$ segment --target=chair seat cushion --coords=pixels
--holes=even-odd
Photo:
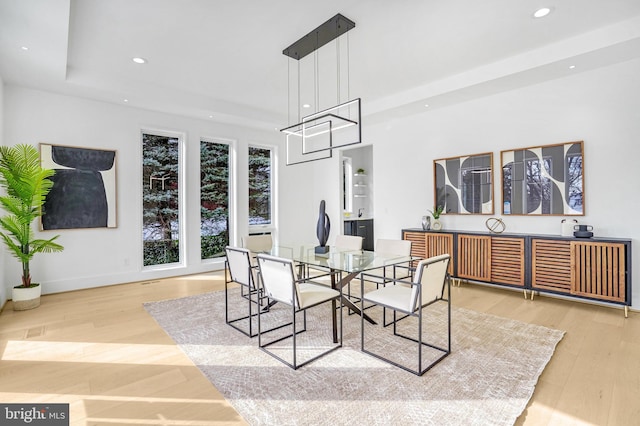
[[[322,302],[338,297],[340,292],[324,285],[309,283],[301,283],[299,286],[299,296],[301,305],[299,308],[303,309]]]
[[[399,285],[387,285],[387,286],[365,294],[363,300],[390,307],[410,314],[411,286]]]

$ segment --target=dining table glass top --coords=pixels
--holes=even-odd
[[[274,256],[290,259],[296,262],[338,270],[349,273],[353,273],[390,266],[407,262],[417,259],[416,257],[408,256],[401,256],[393,254],[362,250],[354,250],[346,249],[335,246],[330,246],[328,252],[324,254],[317,254],[315,251],[315,246],[310,244],[280,244],[273,247],[268,253]]]

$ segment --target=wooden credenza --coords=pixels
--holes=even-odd
[[[464,231],[424,231],[420,229],[404,229],[401,234],[403,239],[412,241],[412,255],[425,258],[444,253],[450,253],[452,260],[449,271],[452,277],[524,289],[525,297],[528,292],[543,292],[622,305],[625,309],[625,316],[631,303],[631,240],[625,239],[592,238],[586,239],[548,235],[518,234],[498,234]]]

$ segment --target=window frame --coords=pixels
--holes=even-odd
[[[141,161],[141,181],[143,176],[143,164],[145,156],[143,139],[145,134],[169,138],[176,138],[178,141],[178,157],[177,161],[178,169],[177,175],[178,179],[178,247],[179,251],[178,262],[149,265],[144,265],[144,241],[143,237],[144,227],[144,200],[141,200],[140,207],[140,215],[141,225],[140,234],[141,238],[140,243],[140,259],[143,271],[184,268],[187,263],[187,253],[186,237],[187,233],[186,222],[186,167],[183,167],[186,156],[185,154],[187,137],[186,133],[148,128],[141,128],[139,134]],[[144,196],[142,189],[140,193],[143,198]]]
[[[247,166],[247,195],[247,224],[249,234],[258,234],[271,233],[274,237],[277,229],[277,201],[277,187],[276,183],[277,169],[277,146],[257,143],[249,143],[247,146],[246,168]],[[271,222],[270,224],[260,224],[256,225],[249,224],[249,148],[265,149],[270,151],[270,163],[271,167],[270,180],[271,195],[270,200]]]
[[[203,142],[223,144],[227,145],[229,149],[228,160],[228,177],[229,181],[228,188],[228,223],[229,245],[233,242],[237,233],[236,221],[237,213],[237,198],[236,194],[237,182],[237,140],[228,138],[208,136],[200,136],[198,140],[198,145]],[[202,259],[201,242],[202,235],[199,221],[198,228],[198,246],[200,249],[198,252],[198,257],[202,263],[215,263],[220,261],[224,256]],[[198,208],[200,208],[202,201],[202,196],[201,189],[199,186],[198,195]],[[198,155],[199,166],[198,170],[200,176],[202,172],[202,158]],[[201,221],[200,209],[198,215],[198,220]],[[200,144],[197,151],[200,152]]]

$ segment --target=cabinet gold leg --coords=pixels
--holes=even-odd
[[[527,290],[523,290],[525,301],[527,298]]]
[[[531,299],[533,302],[534,298],[534,294],[535,294],[534,290],[531,290]]]
[[[624,312],[625,318],[628,318],[628,306],[625,306],[624,308]]]

